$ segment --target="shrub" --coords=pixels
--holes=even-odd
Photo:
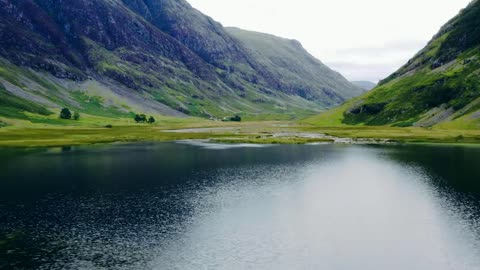
[[[242,118],[238,115],[235,116],[230,118],[230,121],[239,122],[243,121],[242,120]]]
[[[152,124],[155,123],[156,120],[155,119],[153,116],[150,116],[148,120],[148,123]]]
[[[75,112],[73,116],[73,119],[77,121],[80,119],[80,114],[77,112]]]
[[[67,108],[63,108],[60,113],[60,118],[63,119],[71,119],[72,115],[69,109]]]
[[[147,118],[145,114],[136,114],[135,119],[134,117],[135,122],[139,123],[140,122],[145,123],[147,120]]]
[[[377,114],[381,112],[385,107],[388,104],[386,103],[372,103],[370,104],[364,104],[362,105],[351,109],[349,112],[353,114]]]

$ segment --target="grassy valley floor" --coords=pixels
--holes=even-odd
[[[418,128],[414,127],[404,128],[384,126],[379,127],[349,126],[321,127],[304,123],[267,121],[257,122],[244,122],[240,123],[212,121],[196,118],[157,117],[157,122],[153,124],[137,124],[133,120],[122,118],[114,119],[83,115],[80,121],[57,119],[53,117],[34,122],[24,120],[0,119],[3,124],[0,128],[0,147],[41,147],[81,145],[101,143],[168,141],[200,139],[224,143],[294,144],[317,143],[435,143],[462,144],[480,144],[480,129],[464,130],[433,128]]]

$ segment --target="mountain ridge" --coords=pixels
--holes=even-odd
[[[376,87],[377,85],[377,84],[370,81],[351,81],[351,83],[365,90],[366,91],[368,91]]]
[[[259,62],[262,69],[269,69],[281,71],[274,76],[286,78],[289,82],[293,81],[304,88],[318,88],[322,90],[320,94],[335,98],[340,102],[344,101],[345,97],[350,98],[362,94],[361,90],[350,87],[351,83],[343,80],[343,76],[329,68],[319,60],[310,54],[302,45],[299,41],[295,40],[278,37],[274,35],[244,30],[233,27],[227,27],[226,29],[233,37],[238,39],[247,49],[251,56]],[[342,80],[342,88],[346,90],[339,93],[336,93],[330,90],[336,82],[337,83]],[[301,96],[308,98],[308,93],[302,93]],[[298,51],[302,52],[299,56],[294,53]],[[300,80],[298,74],[303,74]],[[291,89],[296,86],[290,86]],[[283,82],[287,85],[289,83]]]
[[[285,80],[276,66],[265,66],[257,61],[238,39],[234,37],[219,23],[195,9],[185,0],[80,0],[68,4],[60,0],[5,0],[0,2],[0,82],[9,93],[28,101],[44,100],[41,106],[55,109],[65,106],[88,113],[91,105],[85,106],[85,100],[96,99],[96,112],[107,111],[110,116],[115,111],[124,116],[142,110],[171,115],[187,115],[209,117],[220,117],[236,114],[244,114],[252,117],[293,118],[316,112],[339,103],[355,95],[359,90],[339,74],[331,84],[306,84],[308,79],[298,72],[298,79]],[[327,68],[320,72],[318,76],[329,76],[335,72]],[[308,52],[298,49],[294,54],[301,59]],[[22,116],[21,110],[17,108],[17,116]]]

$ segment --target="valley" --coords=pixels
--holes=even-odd
[[[0,269],[31,270],[159,270],[330,269],[335,270],[480,269],[480,99],[480,0],[434,1],[398,0],[293,1],[263,0],[0,0]]]
[[[81,120],[77,121],[59,119],[55,116],[48,118],[37,119],[38,124],[25,120],[2,120],[10,125],[0,128],[0,147],[34,147],[67,146],[109,143],[180,141],[178,140],[207,140],[212,142],[225,143],[285,144],[334,143],[347,144],[377,144],[430,143],[453,144],[480,144],[480,130],[476,129],[431,128],[411,127],[407,128],[383,126],[370,127],[366,126],[349,126],[345,125],[331,126],[323,126],[313,125],[306,121],[249,121],[238,123],[206,120],[201,118],[185,118],[156,116],[155,124],[137,123],[132,119],[126,118],[109,118],[94,116],[82,115]]]
[[[272,138],[275,132],[310,132],[352,139],[382,139],[403,142],[477,143],[480,126],[479,53],[478,24],[480,1],[474,1],[443,27],[428,45],[396,72],[377,84],[366,81],[349,82],[339,73],[332,70],[305,50],[299,41],[222,25],[194,8],[184,0],[137,0],[77,2],[71,7],[52,2],[26,1],[23,5],[4,0],[0,14],[0,146],[28,146],[82,144],[106,142],[155,141],[190,139],[215,139],[227,142],[286,143],[309,143],[315,139],[292,137]],[[169,129],[207,127],[228,127],[236,124],[220,121],[234,116],[241,117],[241,132],[177,133],[162,132]],[[57,116],[63,107],[82,116],[79,121],[64,121]],[[153,125],[137,124],[132,120],[137,113],[152,116],[159,121]],[[76,15],[85,11],[86,23],[77,20]],[[116,22],[122,20],[129,23],[121,28]],[[16,14],[27,14],[21,20]]]

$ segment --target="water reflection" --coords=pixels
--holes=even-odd
[[[221,150],[181,144],[142,144],[75,148],[65,151],[18,152],[0,155],[1,196],[0,229],[4,240],[0,244],[0,262],[12,269],[143,269],[451,269],[480,269],[478,182],[480,149],[433,147],[370,147],[329,145],[307,146],[275,146],[263,148],[230,148]]]

